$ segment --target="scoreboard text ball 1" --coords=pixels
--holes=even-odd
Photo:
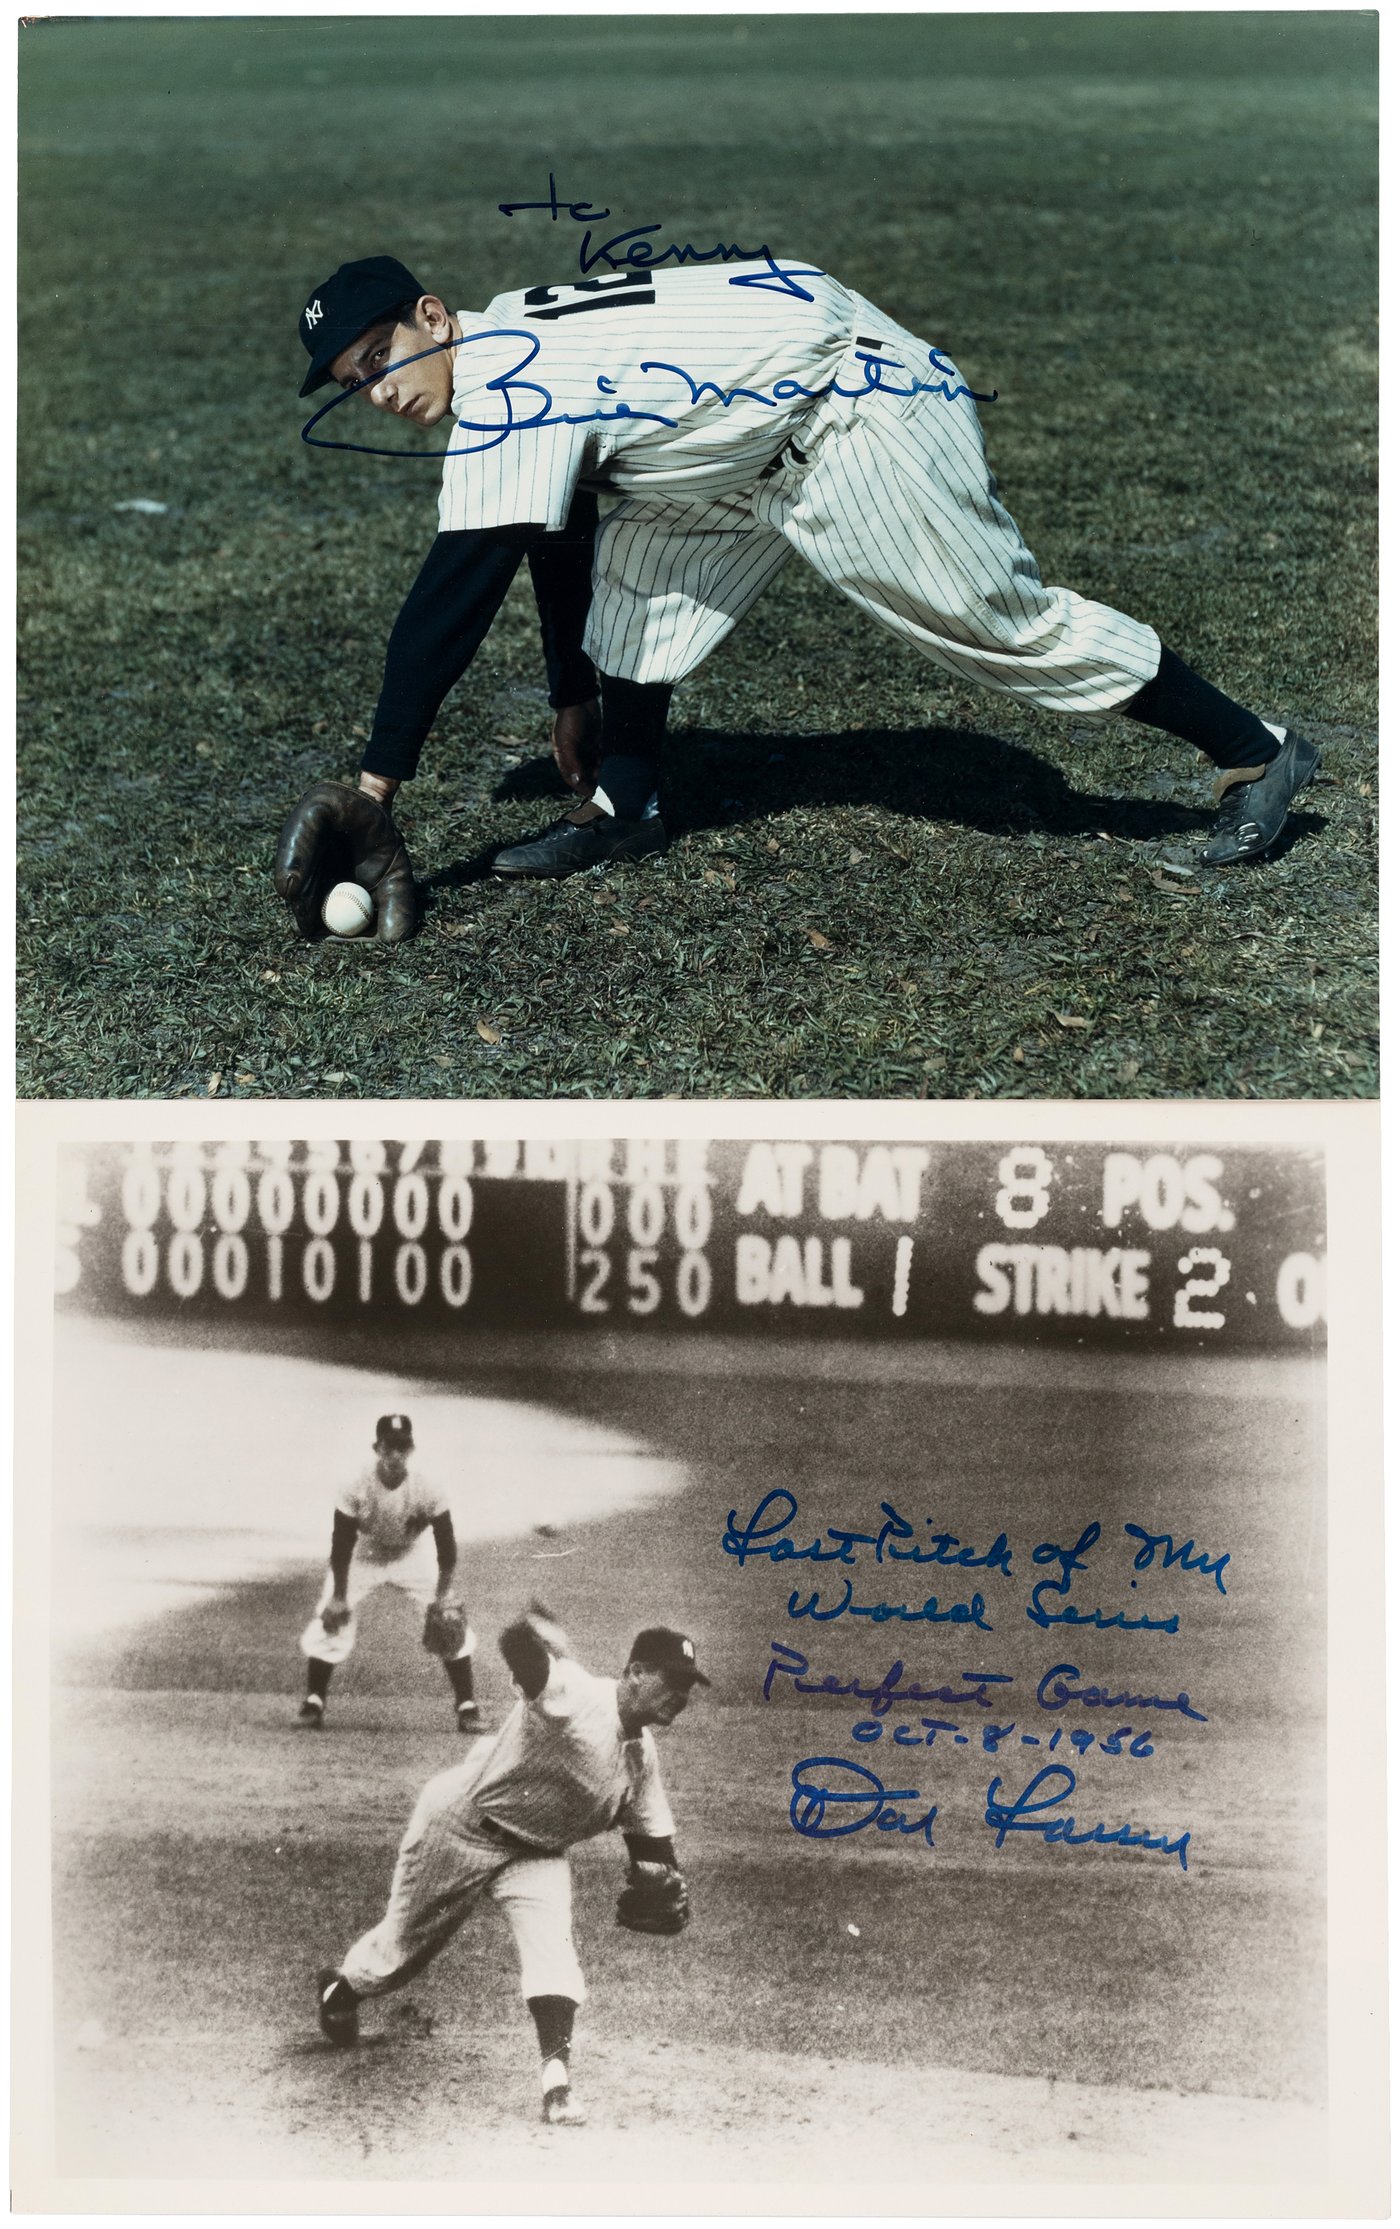
[[[64,1149],[57,1288],[68,1304],[121,1315],[229,1315],[298,1322],[384,1309],[403,1319],[551,1330],[569,1323],[898,1336],[1020,1336],[1286,1346],[1320,1340],[1325,1314],[1324,1166],[1320,1151],[1281,1148],[676,1139],[611,1141],[263,1142],[115,1145]]]

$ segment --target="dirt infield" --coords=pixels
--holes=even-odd
[[[64,1649],[53,1706],[56,2140],[64,2176],[286,2178],[463,2185],[476,2208],[492,2182],[726,2185],[810,2178],[852,2189],[878,2160],[879,2193],[942,2181],[1168,2179],[1311,2171],[1324,2135],[1325,1949],[1320,1850],[1304,1826],[1321,1774],[1315,1683],[1321,1586],[1310,1381],[1265,1362],[1163,1374],[1130,1362],[1082,1387],[1022,1384],[978,1358],[896,1387],[834,1357],[824,1377],[774,1374],[736,1401],[705,1379],[535,1370],[515,1390],[567,1422],[592,1417],[686,1468],[682,1488],[540,1535],[477,1541],[467,1554],[473,1617],[484,1638],[542,1581],[586,1661],[606,1669],[637,1625],[664,1613],[696,1632],[716,1683],[662,1746],[697,1917],[675,1943],[630,1937],[612,1924],[620,1851],[611,1837],[575,1852],[576,1930],[590,1986],[575,2063],[593,2125],[565,2136],[537,2128],[534,2053],[499,1918],[472,1925],[405,1993],[367,2010],[362,2050],[334,2054],[316,2032],[310,1981],[378,1911],[412,1795],[460,1750],[445,1691],[396,1605],[377,1599],[320,1737],[296,1730],[297,1632],[316,1582],[315,1563],[205,1592],[154,1621]],[[1193,1616],[1189,1672],[1213,1710],[1207,1743],[1164,1727],[1132,1801],[1136,1813],[1192,1825],[1191,1872],[1138,1852],[996,1851],[976,1820],[981,1754],[915,1762],[942,1802],[936,1847],[801,1842],[786,1820],[792,1760],[849,1741],[849,1720],[829,1700],[762,1703],[760,1683],[786,1591],[717,1553],[725,1512],[783,1479],[830,1522],[887,1496],[928,1498],[970,1539],[996,1521],[1022,1537],[1032,1449],[1038,1515],[1102,1503],[1228,1520],[1235,1589]],[[804,1642],[824,1664],[888,1663],[889,1640],[836,1627]],[[900,1640],[911,1667],[942,1669],[964,1648],[915,1629]],[[505,1670],[486,1645],[479,1665],[489,1727],[510,1704]],[[980,1647],[1021,1667],[1026,1647],[1007,1627]],[[1111,1759],[1094,1795],[1127,1803]]]

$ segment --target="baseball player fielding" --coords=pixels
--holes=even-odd
[[[320,782],[293,808],[279,843],[274,881],[306,935],[320,934],[319,901],[332,878],[350,875],[377,898],[381,938],[413,931],[412,873],[391,813],[396,788],[413,774],[436,712],[484,639],[522,557],[528,555],[540,608],[559,760],[583,801],[542,835],[496,854],[498,874],[547,878],[648,856],[668,841],[655,798],[670,693],[727,636],[794,552],[881,625],[949,673],[1045,710],[1096,720],[1119,714],[1189,743],[1217,766],[1218,817],[1201,857],[1217,866],[1267,852],[1320,759],[1313,743],[1233,701],[1189,668],[1146,623],[1063,587],[1046,586],[987,468],[977,397],[946,356],[817,266],[769,254],[732,264],[630,273],[499,294],[482,313],[454,312],[390,256],[343,264],[304,304],[297,329],[310,359],[303,395],[331,382],[421,429],[453,422],[442,464],[438,535],[394,627],[358,790]],[[334,400],[304,430],[335,447],[344,416],[315,436]],[[614,503],[598,525],[597,495]]]
[[[477,1640],[453,1591],[457,1562],[455,1532],[446,1497],[412,1462],[415,1449],[411,1420],[396,1412],[378,1419],[371,1463],[340,1493],[334,1512],[329,1563],[316,1609],[301,1636],[300,1649],[307,1662],[307,1688],[298,1717],[307,1730],[323,1729],[332,1670],[350,1656],[357,1638],[357,1612],[366,1595],[388,1585],[404,1593],[421,1613],[424,1647],[442,1660],[453,1694],[459,1729],[474,1733],[480,1716],[474,1697],[472,1660]]]
[[[495,1739],[475,1744],[465,1761],[431,1779],[421,1791],[398,1851],[385,1914],[317,1983],[319,2025],[328,2042],[345,2048],[358,2042],[360,2002],[400,1988],[434,1958],[486,1897],[501,1907],[515,1939],[522,1993],[539,2042],[543,2118],[551,2126],[580,2125],[586,2116],[572,2093],[570,2063],[575,2013],[587,1993],[572,1937],[569,1848],[615,1827],[622,1831],[630,1868],[617,1904],[618,1923],[650,1934],[676,1934],[689,1920],[689,1894],[675,1853],[673,1818],[664,1792],[652,1727],[670,1727],[705,1679],[690,1638],[668,1627],[648,1628],[636,1636],[620,1678],[597,1678],[572,1658],[566,1637],[542,1604],[504,1628],[499,1644],[519,1697]]]

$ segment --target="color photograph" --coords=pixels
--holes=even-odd
[[[19,1093],[60,1099],[1325,1099],[1375,1093],[1377,15],[1347,9],[1255,12],[123,17],[24,20],[19,34]]]

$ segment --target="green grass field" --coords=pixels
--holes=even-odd
[[[1374,15],[1351,13],[1169,16],[126,20],[37,22],[21,32],[20,1092],[63,1096],[1339,1096],[1374,1091]],[[277,824],[309,779],[352,773],[376,698],[384,638],[435,529],[435,472],[301,446],[296,314],[306,289],[346,256],[393,251],[459,303],[575,271],[575,241],[542,217],[501,218],[497,201],[542,196],[552,168],[563,191],[695,243],[755,235],[817,260],[952,353],[970,383],[1001,398],[984,412],[993,467],[1045,575],[1132,611],[1230,693],[1322,740],[1325,773],[1271,861],[1211,877],[1188,871],[1209,798],[1190,752],[1127,723],[1066,725],[954,684],[793,564],[732,640],[677,692],[663,791],[674,848],[639,872],[511,891],[483,876],[482,856],[556,811],[532,601],[520,586],[441,721],[401,816],[431,907],[422,936],[399,951],[299,944],[269,885]]]
[[[1020,1370],[941,1344],[895,1384],[869,1351],[829,1344],[820,1373],[735,1341],[722,1347],[724,1393],[681,1342],[650,1369],[559,1363],[565,1351],[542,1339],[495,1369],[429,1341],[404,1356],[410,1401],[423,1382],[605,1423],[686,1467],[680,1491],[540,1538],[529,1523],[529,1480],[453,1479],[454,1500],[500,1509],[506,1537],[473,1541],[463,1564],[489,1726],[511,1702],[493,1638],[522,1602],[543,1593],[591,1666],[610,1668],[640,1623],[670,1619],[692,1632],[715,1683],[661,1743],[696,1920],[676,1943],[642,1943],[613,1925],[620,1846],[603,1836],[573,1859],[578,1944],[591,1990],[579,2078],[596,2115],[587,2137],[655,2146],[677,2176],[719,2145],[725,2182],[822,2171],[911,2180],[960,2146],[979,2177],[1103,2175],[1126,2152],[1134,2177],[1208,2180],[1221,2114],[1240,2148],[1218,2171],[1236,2180],[1261,2127],[1274,2130],[1273,2177],[1310,2143],[1326,2082],[1323,1744],[1314,1415],[1293,1359],[1023,1358]],[[419,1785],[461,1753],[446,1688],[402,1602],[375,1597],[320,1737],[297,1731],[298,1634],[316,1594],[315,1567],[251,1586],[201,1585],[197,1528],[228,1523],[226,1499],[195,1483],[188,1506],[187,1606],[66,1653],[53,1697],[56,2034],[59,2161],[63,2173],[344,2174],[480,2180],[505,2146],[534,2145],[531,2050],[504,1929],[485,1913],[407,1991],[366,2011],[364,2051],[328,2052],[314,2030],[310,1977],[379,1916],[397,1841]],[[1029,1580],[991,1585],[993,1636],[977,1635],[977,1668],[1014,1674],[999,1765],[982,1753],[978,1710],[950,1709],[970,1747],[855,1749],[849,1701],[760,1694],[773,1636],[810,1651],[813,1668],[877,1679],[896,1655],[925,1684],[973,1663],[953,1629],[793,1625],[784,1612],[793,1569],[735,1565],[718,1548],[729,1509],[750,1510],[773,1484],[789,1484],[810,1524],[862,1522],[884,1494],[978,1541],[1004,1525],[1025,1574],[1025,1544],[1095,1511],[1109,1532],[1127,1517],[1230,1548],[1229,1597],[1176,1572],[1145,1578],[1133,1605],[1181,1610],[1182,1632],[1080,1635],[1086,1677],[1194,1696],[1208,1723],[1152,1722],[1153,1756],[1080,1759],[1080,1814],[1191,1827],[1190,1871],[1145,1852],[993,1847],[980,1815],[991,1774],[1023,1772],[1035,1680],[1065,1649],[1019,1614]],[[891,1768],[940,1805],[934,1848],[888,1835],[807,1843],[787,1823],[793,1763],[835,1752]],[[149,1469],[120,1432],[107,1481],[110,1555]],[[308,1464],[303,1504],[324,1509],[328,1483]]]

